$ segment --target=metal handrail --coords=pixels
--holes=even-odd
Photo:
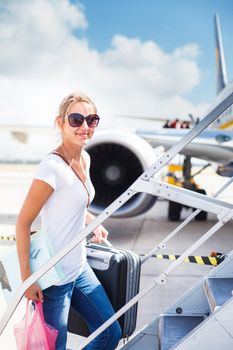
[[[83,341],[78,349],[79,350],[83,349],[87,345],[115,321],[129,309],[140,300],[157,285],[166,283],[166,277],[174,270],[191,254],[216,232],[227,222],[233,217],[233,205],[228,204],[227,207],[228,207],[222,217],[220,217],[218,222],[214,225],[203,235],[187,249],[186,249],[184,253],[180,255],[178,259],[169,265],[159,276],[155,278],[149,286],[140,292],[120,309],[110,318],[104,323],[96,330]],[[182,222],[177,229],[172,232],[156,247],[146,255],[147,259],[142,261],[143,263],[150,258],[153,253],[161,248],[164,248],[164,242],[172,238],[185,226]],[[232,183],[233,177],[225,184],[215,193],[214,197],[218,196],[218,195]],[[198,209],[185,220],[186,224],[190,222],[195,216],[194,214],[198,215],[197,214],[201,211]],[[203,197],[203,199],[208,196],[202,195],[198,195]],[[192,192],[192,191],[185,190],[185,191]],[[193,205],[195,206],[195,202]],[[189,220],[187,219],[192,218]]]
[[[189,223],[201,212],[201,209],[197,209],[192,213],[183,221],[167,236],[166,236],[164,240],[163,240],[150,251],[141,259],[141,264],[144,264],[147,260],[151,258],[151,256],[161,249],[164,249],[167,242],[171,239],[178,233]],[[213,198],[215,198],[227,188],[233,181],[233,177],[231,177],[213,196]]]
[[[150,177],[157,173],[163,166],[169,163],[171,159],[185,147],[220,115],[233,104],[233,93],[232,93],[227,97],[201,120],[201,122],[192,129],[180,140],[172,147],[158,160],[148,169],[121,195],[111,204],[90,224],[83,230],[78,233],[78,237],[74,239],[59,252],[41,267],[38,271],[33,274],[26,280],[22,284],[15,294],[14,298],[6,311],[0,321],[0,335],[2,333],[24,294],[27,289],[47,272],[76,246],[90,233],[99,225],[131,198],[131,197],[138,192],[131,188],[135,187],[140,180],[148,181]]]
[[[169,266],[170,267],[153,280],[151,284],[146,288],[145,288],[133,298],[110,318],[95,331],[86,339],[80,345],[77,350],[81,350],[114,322],[130,308],[135,304],[154,288],[157,285],[166,283],[166,276],[170,273],[181,263],[182,263],[185,258],[191,254],[209,238],[219,229],[225,224],[219,221],[218,223],[213,226],[210,230],[197,241],[187,250],[175,261]],[[233,211],[232,216],[233,218]]]

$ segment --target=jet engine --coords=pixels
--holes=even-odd
[[[91,167],[90,169],[91,179],[96,191],[94,199],[90,207],[90,211],[94,214],[98,214],[109,205],[125,191],[155,160],[155,154],[153,148],[144,140],[135,134],[119,130],[109,130],[98,130],[93,138],[88,144],[86,149],[91,158]],[[111,216],[116,217],[132,217],[143,213],[150,209],[156,201],[156,197],[145,193],[138,193],[131,198]]]

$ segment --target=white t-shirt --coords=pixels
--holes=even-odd
[[[82,153],[86,163],[86,171],[87,179],[84,185],[72,169],[60,156],[53,154],[49,154],[40,162],[34,178],[41,180],[49,184],[54,190],[50,197],[46,202],[41,211],[41,219],[42,229],[46,230],[56,253],[66,246],[70,241],[76,237],[81,230],[85,227],[85,223],[88,201],[88,192],[91,202],[94,197],[94,188],[91,182],[89,172],[90,162],[90,158],[85,150]],[[86,241],[85,239],[63,258],[59,263],[65,275],[65,279],[56,285],[62,285],[75,280],[81,273],[86,261]]]

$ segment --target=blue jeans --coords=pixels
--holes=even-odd
[[[86,320],[89,330],[91,333],[95,330],[115,313],[106,293],[102,286],[96,277],[93,271],[87,263],[86,264],[83,271],[75,281],[61,286],[52,286],[44,290],[43,291],[44,300],[43,305],[44,316],[46,322],[58,330],[58,336],[56,344],[56,350],[66,350],[67,332],[67,324],[70,305]],[[117,320],[111,325],[89,344],[85,348],[85,350],[110,350],[115,349],[121,337],[121,329]]]

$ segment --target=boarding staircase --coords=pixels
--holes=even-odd
[[[233,287],[233,272],[232,270],[233,258],[232,252],[230,256],[220,270],[216,271],[204,278],[196,290],[190,291],[186,297],[187,311],[177,316],[168,312],[166,315],[161,316],[159,324],[159,339],[160,343],[159,348],[162,350],[167,350],[172,348],[179,349],[207,349],[207,347],[213,349],[233,349],[233,299],[232,295]],[[200,315],[195,314],[196,310],[200,311]],[[182,307],[177,307],[176,310],[183,310]],[[197,299],[192,295],[197,292]],[[168,333],[166,338],[164,332]],[[181,305],[183,304],[181,299]]]
[[[221,264],[214,268],[199,282],[195,286],[189,290],[177,301],[155,320],[139,332],[127,343],[123,345],[120,349],[129,350],[139,350],[143,349],[150,350],[204,350],[208,349],[215,350],[233,350],[233,251],[227,255],[225,259]]]
[[[151,284],[142,290],[100,327],[95,331],[79,346],[78,350],[82,349],[111,324],[148,293],[157,285],[165,284],[168,275],[209,238],[214,234],[226,223],[233,218],[233,205],[189,190],[162,183],[154,179],[154,175],[164,166],[220,115],[233,104],[233,93],[231,93],[191,130],[146,171],[120,196],[110,205],[90,224],[83,230],[76,235],[78,236],[26,280],[17,291],[14,298],[0,320],[0,333],[1,335],[27,289],[47,272],[99,225],[137,193],[144,192],[192,207],[197,208],[195,212],[181,224],[143,258],[142,263],[146,262],[155,252],[165,247],[166,242],[172,238],[202,210],[210,212],[216,215],[218,220],[211,228],[163,271],[160,275],[155,277]],[[121,348],[135,350],[147,349],[159,350],[182,349],[190,350],[195,349],[205,350],[211,346],[211,350],[218,349],[228,350],[233,349],[233,300],[231,296],[233,284],[233,253],[230,253],[224,261],[196,286],[188,292],[176,303],[150,325],[140,332]],[[216,193],[215,197],[232,182],[231,178],[222,189]]]

